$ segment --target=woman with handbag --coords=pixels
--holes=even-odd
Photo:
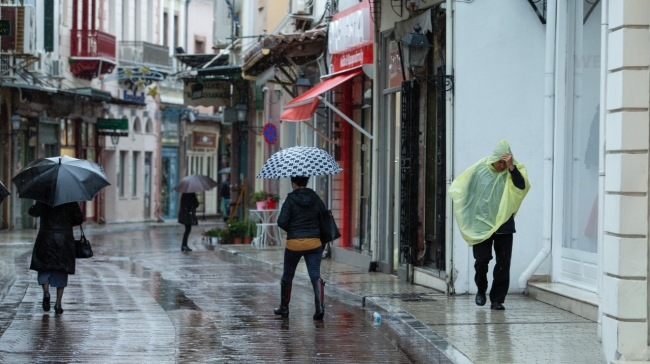
[[[44,292],[42,305],[43,311],[50,312],[50,301],[49,286],[56,287],[57,291],[56,301],[54,308],[56,314],[63,314],[62,299],[64,288],[68,286],[68,274],[75,274],[75,241],[72,227],[83,223],[83,214],[77,202],[67,203],[53,207],[41,202],[36,202],[28,211],[29,215],[40,218],[40,226],[36,239],[31,260],[30,269],[38,272],[38,284],[42,286]]]
[[[283,317],[288,317],[289,313],[288,307],[291,296],[292,281],[294,277],[296,268],[302,256],[304,258],[312,284],[314,293],[315,309],[314,320],[322,320],[324,315],[324,282],[320,277],[320,269],[322,249],[320,226],[320,218],[323,204],[320,198],[312,189],[306,188],[309,177],[291,177],[292,192],[288,194],[277,221],[278,226],[287,232],[287,240],[284,255],[284,266],[281,281],[281,299],[279,308],[274,309],[274,313]]]
[[[198,221],[196,215],[196,209],[199,205],[199,202],[197,198],[195,193],[183,193],[181,196],[180,207],[178,217],[178,223],[185,225],[185,230],[182,242],[181,251],[192,251],[192,249],[188,247],[187,243],[190,232],[193,225],[198,225]]]

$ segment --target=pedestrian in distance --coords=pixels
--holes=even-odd
[[[283,274],[281,280],[281,292],[280,307],[274,309],[274,313],[283,317],[289,317],[289,304],[291,296],[292,284],[296,268],[301,258],[304,257],[305,262],[314,292],[315,312],[312,320],[322,320],[324,316],[324,282],[320,276],[320,267],[322,256],[322,244],[320,238],[320,214],[324,205],[319,196],[311,189],[306,187],[310,177],[291,177],[292,192],[288,194],[277,220],[278,226],[287,232],[287,239],[284,253]]]
[[[193,251],[187,244],[189,235],[191,231],[193,225],[198,225],[198,221],[196,215],[196,209],[199,205],[199,202],[197,198],[195,193],[182,193],[181,198],[178,217],[178,223],[185,225],[185,230],[182,242],[181,251],[185,252]]]
[[[29,215],[40,219],[40,225],[33,250],[30,269],[38,272],[37,283],[43,287],[43,296],[42,307],[45,312],[50,312],[50,299],[49,286],[56,287],[56,302],[54,306],[55,314],[63,314],[62,299],[64,289],[68,283],[68,274],[75,274],[75,241],[72,227],[83,224],[83,214],[77,202],[72,202],[52,207],[42,202],[36,202],[28,211]]]
[[[494,269],[492,286],[490,292],[491,310],[505,310],[503,304],[508,291],[510,279],[510,267],[513,243],[513,235],[516,231],[514,218],[530,187],[527,171],[524,166],[513,158],[510,146],[506,140],[502,140],[493,151],[492,155],[482,159],[470,167],[454,180],[449,189],[449,193],[453,201],[454,214],[461,234],[472,248],[475,261],[475,282],[477,286],[476,305],[485,306],[488,283],[487,275],[493,248],[496,256],[496,264]]]
[[[222,199],[222,210],[224,221],[227,222],[230,212],[229,205],[231,197],[230,175],[226,174],[220,188],[219,194]]]

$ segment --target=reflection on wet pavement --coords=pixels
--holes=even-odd
[[[277,274],[221,261],[214,252],[198,249],[190,253],[179,252],[181,230],[177,228],[158,228],[121,234],[94,235],[91,239],[95,258],[77,261],[77,275],[71,276],[63,300],[64,315],[55,316],[53,312],[43,313],[41,306],[42,289],[36,283],[36,273],[27,270],[29,252],[16,259],[16,282],[2,303],[3,312],[14,310],[16,316],[0,316],[0,326],[6,322],[4,333],[0,339],[0,362],[154,362],[158,363],[231,362],[313,362],[359,363],[363,362],[410,363],[412,359],[397,348],[366,319],[362,309],[339,303],[326,297],[326,321],[314,322],[311,317],[314,309],[313,293],[306,283],[294,285],[289,320],[274,316],[272,310],[279,302],[279,282]]]

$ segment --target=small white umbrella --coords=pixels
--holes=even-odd
[[[266,161],[256,178],[269,178],[273,179],[285,177],[294,177],[303,176],[307,177],[321,175],[336,174],[343,170],[329,153],[323,149],[312,147],[296,146],[281,150],[275,153]]]

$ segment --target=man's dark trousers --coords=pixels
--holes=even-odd
[[[513,236],[512,232],[507,234],[494,234],[486,240],[473,246],[473,255],[475,259],[475,282],[478,288],[478,292],[487,293],[488,283],[487,275],[489,267],[489,263],[492,258],[492,248],[494,245],[494,249],[496,256],[496,265],[494,269],[492,287],[490,291],[490,300],[494,303],[504,303],[509,286],[510,276],[509,272],[512,252]]]

